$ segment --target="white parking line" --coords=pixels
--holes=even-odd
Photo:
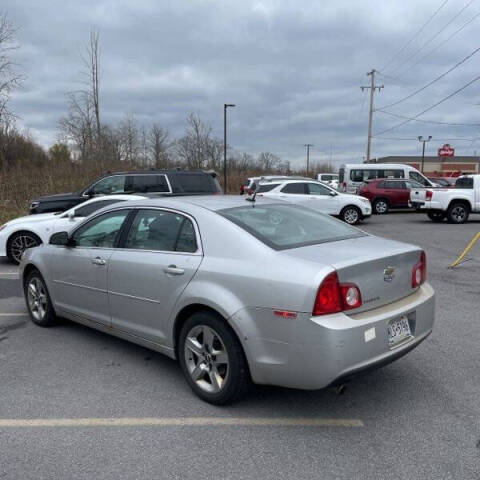
[[[128,418],[69,418],[47,419],[0,419],[0,428],[63,427],[119,427],[142,426],[178,427],[189,426],[205,427],[212,426],[267,426],[290,427],[334,427],[355,428],[364,426],[363,421],[358,419],[316,418],[242,418],[216,417],[202,417],[170,418],[166,417],[142,418]]]
[[[15,276],[19,277],[19,272],[0,272],[0,276]]]
[[[28,316],[28,313],[0,313],[0,317],[15,317]]]

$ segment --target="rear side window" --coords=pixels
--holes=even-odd
[[[404,186],[403,182],[387,181],[384,182],[385,187],[383,188],[392,189],[400,189],[404,188]]]
[[[138,211],[128,233],[124,248],[173,252],[178,251],[192,253],[197,250],[195,231],[191,220],[180,214],[166,211],[145,209]]]
[[[111,200],[101,200],[82,206],[75,208],[74,212],[76,217],[85,217],[90,215],[96,211],[100,209],[109,205],[123,201],[118,199],[113,199]]]
[[[209,194],[218,193],[221,191],[216,180],[210,175],[206,173],[180,173],[176,174],[174,173],[168,176],[171,184],[173,193],[182,194]]]
[[[268,192],[279,186],[280,184],[276,183],[278,184],[262,184],[256,189],[256,193],[261,193]]]
[[[307,189],[307,185],[304,183],[290,183],[292,184],[288,184],[281,189],[282,193],[293,194],[306,194],[308,193]]]
[[[455,188],[468,189],[473,189],[473,178],[468,177],[464,177],[462,178],[458,178],[455,184]]]
[[[129,177],[128,181],[130,181],[129,190],[140,193],[157,192],[169,192],[168,184],[164,175],[134,175]]]

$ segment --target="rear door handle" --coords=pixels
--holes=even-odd
[[[177,267],[176,265],[169,265],[168,267],[164,269],[164,272],[168,275],[183,275],[185,272],[185,270]]]
[[[97,265],[103,266],[106,265],[106,260],[103,259],[99,257],[95,257],[97,258],[93,258],[91,261],[92,264]]]

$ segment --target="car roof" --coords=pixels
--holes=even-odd
[[[260,182],[260,186],[261,185],[265,183],[276,183],[280,184],[291,183],[301,183],[310,182],[325,185],[325,184],[314,179],[308,178],[297,178],[295,179],[281,179],[275,180],[268,182]]]
[[[246,206],[252,206],[254,203],[245,199],[249,197],[235,195],[207,195],[203,196],[179,197],[165,197],[161,198],[137,200],[130,202],[124,202],[120,207],[125,208],[130,206],[146,208],[151,207],[161,207],[179,209],[191,206],[197,206],[212,211],[218,211],[224,209]],[[260,204],[260,205],[286,203],[275,199],[269,199],[265,197],[256,197],[255,201],[255,205]],[[118,205],[113,205],[104,209],[105,211],[111,208],[118,208]]]
[[[188,175],[186,174],[207,175],[213,177],[217,177],[217,173],[212,170],[189,170],[167,169],[152,169],[146,170],[119,171],[108,172],[96,178],[95,182],[102,179],[106,177],[117,175],[162,175],[160,174],[169,175]]]

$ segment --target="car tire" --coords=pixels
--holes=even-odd
[[[355,206],[351,205],[343,208],[340,214],[340,218],[346,223],[351,225],[355,225],[359,223],[360,222],[362,218],[362,214],[360,209]]]
[[[379,198],[381,199],[376,199],[373,203],[373,212],[376,214],[384,214],[388,213],[389,209],[389,201],[383,198]]]
[[[459,202],[455,202],[450,205],[447,212],[447,219],[449,223],[461,224],[467,221],[470,213],[470,209],[465,203]]]
[[[428,218],[434,222],[438,223],[443,221],[446,217],[446,214],[443,212],[427,212],[427,214]]]
[[[29,314],[32,321],[37,325],[44,327],[50,327],[56,322],[56,316],[47,287],[43,278],[39,271],[35,269],[30,272],[27,277],[24,286],[24,293]]]
[[[214,405],[222,405],[233,402],[245,395],[250,384],[250,377],[247,362],[241,345],[236,335],[224,319],[212,312],[202,311],[194,314],[186,320],[180,332],[177,352],[181,368],[187,381],[193,392],[203,400]]]
[[[20,262],[21,256],[26,249],[35,247],[41,244],[42,242],[38,236],[31,232],[25,231],[15,233],[7,240],[7,256],[11,263],[19,264]]]

